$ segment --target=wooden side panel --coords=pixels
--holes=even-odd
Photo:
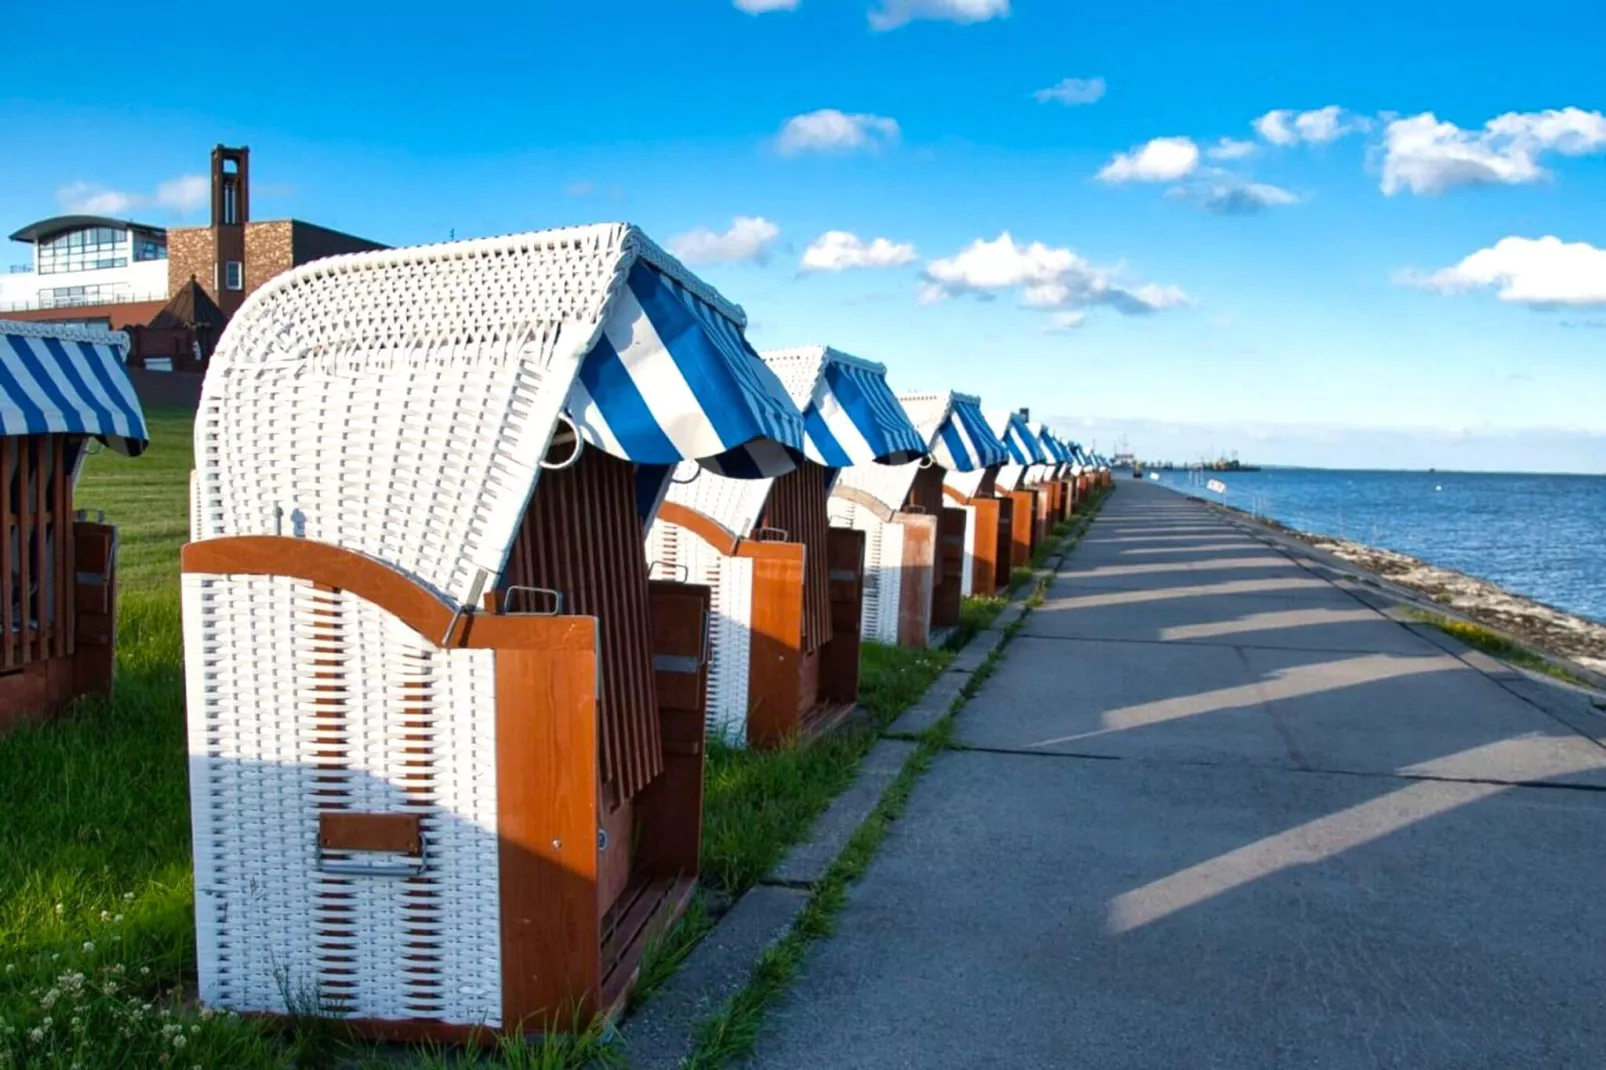
[[[511,611],[551,610],[552,596],[515,590],[520,587],[547,588],[563,594],[563,614],[591,616],[599,620],[603,682],[601,701],[601,740],[605,802],[609,809],[624,803],[662,770],[662,748],[652,663],[647,570],[640,521],[636,512],[633,465],[590,448],[572,468],[544,473],[531,500],[509,560],[498,602],[511,591]]]
[[[827,703],[857,703],[860,679],[861,614],[863,601],[865,533],[854,529],[831,528],[828,535],[829,591],[833,630],[833,638],[821,651],[819,667],[819,698]]]
[[[804,548],[801,544],[744,542],[737,552],[753,560],[752,632],[749,665],[749,696],[748,743],[754,746],[774,746],[795,734],[799,726],[799,714],[803,618]]]
[[[934,611],[933,607],[937,573],[937,539],[938,517],[926,515],[899,514],[896,518],[904,529],[902,571],[898,612],[898,640],[900,645],[924,650],[929,644]]]
[[[1011,491],[1005,505],[1011,512],[1011,544],[1010,569],[1029,565],[1035,547],[1036,531],[1036,493],[1030,490]]]
[[[962,582],[966,539],[967,513],[961,508],[944,507],[937,513],[938,523],[936,561],[937,570],[933,590],[931,622],[933,628],[953,627],[959,623],[963,595]]]
[[[653,640],[664,751],[664,772],[637,797],[638,844],[636,852],[636,871],[647,878],[696,878],[699,874],[705,753],[704,736],[711,593],[707,587],[655,581],[651,586]]]
[[[828,554],[828,481],[831,470],[811,462],[805,462],[778,480],[772,486],[762,525],[787,532],[787,542],[800,543],[805,549],[803,648],[805,652],[815,652],[831,640],[832,632],[827,558]]]
[[[573,1015],[588,1016],[600,1006],[602,978],[601,926],[606,904],[600,903],[598,886],[599,764],[597,622],[588,618],[556,618],[538,646],[498,650],[496,657],[498,822],[504,1026],[509,1032],[523,1023],[528,1031],[567,1026]]]
[[[976,498],[970,503],[975,509],[974,519],[977,526],[974,541],[974,559],[972,569],[973,591],[979,595],[990,595],[999,588],[1001,553],[1007,554],[1008,541],[1000,542],[1000,536],[1007,536],[1007,531],[1002,527],[1001,518],[1006,515],[1000,507],[1001,501],[995,498]],[[1001,559],[1007,563],[1007,556]]]

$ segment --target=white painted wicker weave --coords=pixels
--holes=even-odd
[[[654,577],[709,586],[711,594],[706,722],[709,733],[733,745],[745,746],[748,699],[748,669],[750,658],[753,582],[753,563],[750,559],[727,557],[680,526],[656,520],[649,530],[646,553]]]
[[[973,497],[978,491],[986,476],[987,469],[978,469],[968,472],[959,472],[945,469],[944,482],[945,486],[953,488],[966,499]]]
[[[979,592],[975,589],[975,574],[976,540],[978,527],[976,506],[960,506],[966,514],[965,526],[964,549],[961,577],[961,591],[967,595],[993,595],[993,591]]]
[[[832,526],[851,528],[865,532],[864,582],[861,612],[861,634],[863,638],[893,645],[899,643],[899,620],[902,590],[904,525],[896,521],[883,520],[880,515],[860,504],[838,497],[829,500],[829,515]]]
[[[837,486],[856,490],[870,495],[887,508],[894,511],[903,508],[923,461],[915,461],[899,465],[861,465],[842,470]]]

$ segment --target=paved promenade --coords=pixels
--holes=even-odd
[[[1329,577],[1209,510],[1162,489],[1124,481],[980,694],[959,715],[960,750],[943,755],[926,775],[829,937],[814,946],[788,999],[767,1017],[753,1063],[764,1068],[1302,1067],[1515,1068],[1606,1067],[1606,749],[1485,671],[1372,608]]]

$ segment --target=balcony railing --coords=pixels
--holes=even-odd
[[[166,302],[170,297],[165,291],[143,292],[119,291],[111,294],[77,295],[65,295],[37,298],[21,301],[0,301],[0,313],[22,311],[35,311],[91,307],[149,302]]]

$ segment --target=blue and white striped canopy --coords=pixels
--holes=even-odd
[[[1040,444],[1050,457],[1047,463],[1058,464],[1070,463],[1071,458],[1069,452],[1061,441],[1051,432],[1046,424],[1039,424],[1037,430],[1037,437]]]
[[[1009,463],[1009,451],[989,427],[980,409],[980,398],[954,393],[950,397],[947,415],[939,426],[930,452],[936,463],[954,472],[969,472]]]
[[[999,434],[1014,464],[1024,466],[1044,463],[1047,458],[1027,420],[1019,411],[1013,411],[994,419],[992,426]]]
[[[926,454],[925,441],[885,382],[885,367],[822,345],[765,352],[762,359],[775,372],[793,401],[802,411],[805,429],[805,455],[814,462],[834,469],[872,463],[895,465],[917,460]]]
[[[693,459],[717,474],[743,479],[779,476],[793,469],[804,455],[803,420],[784,389],[747,342],[738,321],[679,280],[644,259],[636,259],[613,300],[594,347],[584,359],[568,399],[567,410],[585,441],[611,454],[644,465],[671,465]]]
[[[61,326],[0,321],[0,436],[58,433],[93,435],[118,452],[133,457],[143,452],[149,439],[141,408],[125,366],[126,334]]]

